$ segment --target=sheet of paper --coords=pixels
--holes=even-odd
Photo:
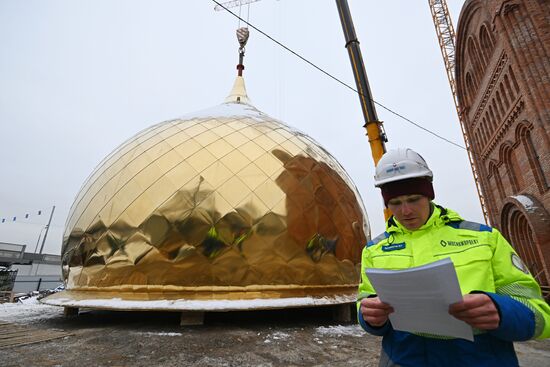
[[[389,317],[394,329],[403,331],[433,334],[444,336],[461,338],[473,341],[473,335],[472,328],[464,322],[452,317],[448,312],[449,305],[461,301],[462,297],[455,269],[449,257],[423,266],[401,270],[367,269],[366,274],[382,301],[391,305],[395,310]]]

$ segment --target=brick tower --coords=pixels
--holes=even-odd
[[[456,64],[457,93],[467,133],[469,138],[491,224],[500,229],[529,267],[531,272],[543,287],[548,287],[550,281],[550,0],[467,0],[462,8],[457,29]]]

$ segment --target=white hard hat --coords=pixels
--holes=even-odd
[[[407,148],[400,148],[387,151],[381,158],[376,166],[374,179],[375,181],[375,187],[379,187],[387,183],[397,181],[413,178],[427,177],[431,181],[433,177],[433,173],[429,168],[425,160],[417,153],[411,149]]]

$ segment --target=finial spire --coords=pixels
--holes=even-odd
[[[237,66],[238,74],[235,81],[234,85],[228,97],[226,98],[225,103],[238,103],[251,104],[247,94],[242,73],[244,69],[243,61],[245,53],[245,46],[248,40],[249,36],[249,30],[245,27],[241,27],[236,30],[237,39],[240,45],[239,50],[239,62]]]
[[[241,76],[237,76],[234,83],[233,87],[229,94],[225,100],[225,103],[235,103],[252,104],[247,94],[246,87],[245,88],[244,78]]]

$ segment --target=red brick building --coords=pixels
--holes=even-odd
[[[456,64],[457,91],[467,134],[471,143],[474,159],[491,223],[508,238],[543,287],[550,285],[550,0],[467,0],[462,9],[457,27]]]

